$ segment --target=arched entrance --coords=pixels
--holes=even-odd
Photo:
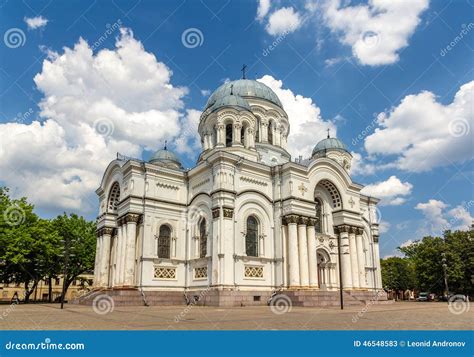
[[[326,289],[330,283],[330,273],[329,269],[330,259],[329,254],[323,249],[317,249],[317,267],[318,281],[318,285],[320,289]]]

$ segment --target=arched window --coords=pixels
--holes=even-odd
[[[316,218],[315,229],[316,233],[322,233],[322,202],[318,197],[316,200],[315,210],[316,208]]]
[[[228,147],[232,146],[232,140],[233,134],[232,136],[233,128],[232,124],[227,124],[225,128],[226,132],[226,147]]]
[[[117,181],[112,186],[110,190],[108,201],[108,212],[112,213],[116,213],[117,211],[118,205],[120,198],[120,187]]]
[[[271,121],[268,126],[268,143],[273,144],[273,125]]]
[[[246,248],[246,255],[249,256],[257,257],[258,255],[258,223],[257,219],[253,216],[249,216],[247,219],[246,236],[245,240]]]
[[[171,230],[169,226],[165,225],[161,225],[159,230],[158,245],[158,258],[165,258],[169,259],[170,257],[171,234]]]
[[[200,251],[199,249],[200,254],[200,258],[202,258],[206,257],[207,253],[207,239],[206,224],[206,220],[204,217],[201,221],[199,228],[200,234]]]

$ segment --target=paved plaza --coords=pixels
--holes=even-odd
[[[161,306],[146,307],[116,306],[109,313],[99,314],[90,306],[66,305],[64,310],[60,310],[59,304],[0,305],[0,329],[37,330],[204,330],[327,330],[335,329],[350,330],[374,329],[379,330],[426,330],[441,330],[470,329],[474,320],[474,313],[472,309],[456,310],[457,314],[452,312],[446,303],[399,302],[394,304],[370,305],[364,309],[358,306],[347,307],[342,311],[337,308],[320,308],[292,307],[290,311],[284,312],[279,309],[277,314],[268,306],[223,308],[190,306]]]

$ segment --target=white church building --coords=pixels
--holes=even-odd
[[[278,96],[262,82],[246,79],[240,79],[222,84],[210,97],[202,113],[198,129],[203,149],[194,168],[184,169],[178,157],[166,147],[156,152],[149,161],[120,157],[108,164],[97,192],[101,204],[97,224],[97,243],[95,269],[95,285],[97,290],[117,296],[134,294],[151,303],[183,302],[189,296],[198,296],[201,303],[211,305],[265,304],[273,289],[281,289],[294,299],[300,296],[337,296],[341,285],[347,298],[358,296],[372,296],[382,288],[379,252],[379,231],[374,212],[378,199],[360,194],[363,186],[352,181],[350,174],[352,156],[340,140],[329,137],[315,144],[311,159],[292,161],[286,147],[291,124]]]

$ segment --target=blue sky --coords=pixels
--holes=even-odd
[[[315,2],[257,1],[133,1],[1,1],[0,86],[0,182],[10,187],[14,195],[27,195],[35,203],[40,214],[48,218],[64,211],[77,211],[92,219],[96,214],[94,191],[105,163],[111,160],[115,152],[146,158],[167,139],[182,158],[185,166],[192,167],[199,149],[193,128],[210,92],[226,80],[240,78],[242,63],[248,64],[248,78],[261,79],[286,98],[283,102],[290,116],[291,131],[296,139],[290,147],[293,155],[307,156],[309,148],[323,138],[325,129],[330,127],[355,155],[354,181],[369,185],[370,194],[382,196],[381,223],[386,231],[381,237],[381,256],[395,254],[397,246],[427,234],[437,234],[444,228],[464,228],[471,220],[474,173],[472,158],[474,32],[473,1],[418,1],[384,7],[382,2],[355,2],[319,1]],[[95,137],[88,127],[97,128],[97,123],[116,112],[121,121],[112,120],[113,131],[108,138]],[[111,107],[106,114],[93,108],[100,97]],[[187,41],[182,35],[187,31],[197,36],[197,44]],[[81,50],[74,48],[81,38],[86,41]],[[167,93],[171,100],[150,91]],[[85,50],[94,47],[89,56]],[[151,122],[157,116],[162,119]]]

